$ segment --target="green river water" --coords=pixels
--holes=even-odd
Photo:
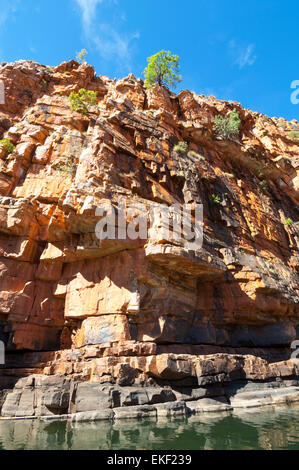
[[[111,423],[106,422],[73,424],[68,421],[57,422],[35,421],[0,421],[0,449],[15,450],[140,450],[212,450],[263,449],[267,450],[286,449],[299,449],[299,405],[286,407],[276,408],[271,407],[250,409],[232,413],[204,414],[182,419],[143,421],[128,420]]]

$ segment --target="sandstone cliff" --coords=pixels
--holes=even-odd
[[[6,364],[1,373],[0,389],[10,389],[20,377],[28,377],[5,399],[7,392],[2,392],[6,417],[14,414],[29,389],[29,405],[18,415],[70,412],[74,383],[79,387],[81,399],[90,392],[81,382],[122,386],[160,386],[158,396],[170,386],[204,387],[234,380],[274,380],[278,377],[293,379],[299,375],[297,361],[289,361],[291,344],[299,334],[299,278],[298,227],[299,147],[289,136],[291,130],[299,130],[299,122],[267,117],[238,105],[182,90],[177,96],[159,85],[146,91],[142,81],[131,75],[119,81],[96,75],[92,66],[71,61],[54,68],[25,61],[0,66],[0,78],[6,86],[6,105],[0,105],[0,133],[16,145],[12,154],[0,149],[0,339],[6,343]],[[120,196],[135,204],[145,204],[149,212],[154,204],[204,204],[204,241],[202,249],[190,252],[183,245],[165,237],[157,220],[155,237],[145,240],[117,240],[101,242],[96,238],[97,208],[108,201],[115,205]],[[224,116],[236,107],[242,122],[240,138],[224,139],[213,133],[213,120],[216,115]],[[97,91],[99,106],[91,106],[87,115],[70,110],[68,95],[82,88]],[[37,406],[31,394],[51,385],[54,391]],[[126,392],[123,401],[126,405],[156,403],[155,399],[128,401]],[[175,151],[178,141],[188,144],[185,152]],[[168,402],[182,397],[182,389],[179,396],[157,400]],[[110,390],[109,407],[116,407]],[[85,409],[77,406],[75,411],[94,411]],[[59,388],[59,400],[54,393]]]

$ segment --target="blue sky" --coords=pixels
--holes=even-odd
[[[246,3],[234,0],[26,0],[0,0],[0,61],[10,61],[29,59],[48,65],[56,65],[65,60],[75,58],[77,52],[84,48],[88,50],[88,62],[94,66],[98,74],[108,75],[112,78],[125,76],[132,71],[139,78],[146,65],[146,58],[163,48],[179,55],[181,60],[181,70],[184,80],[178,89],[188,88],[198,93],[211,94],[220,99],[235,100],[241,102],[243,106],[272,116],[299,119],[299,106],[291,103],[291,82],[299,79],[299,29],[298,0],[252,0]]]

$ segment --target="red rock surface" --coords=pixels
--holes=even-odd
[[[92,66],[71,61],[52,69],[26,60],[0,67],[0,78],[5,84],[7,105],[0,105],[0,136],[10,138],[17,148],[8,156],[3,149],[0,156],[0,334],[10,352],[24,352],[17,361],[27,361],[25,351],[34,353],[28,363],[28,371],[45,370],[46,374],[75,374],[92,379],[110,375],[115,381],[124,374],[130,377],[127,367],[144,374],[144,381],[153,374],[161,375],[171,354],[188,356],[189,377],[195,376],[200,362],[193,357],[216,353],[238,354],[237,348],[247,348],[242,354],[270,359],[285,353],[298,332],[299,319],[298,246],[299,225],[286,225],[287,218],[298,222],[299,146],[289,138],[289,130],[299,130],[299,122],[269,117],[243,108],[240,104],[222,101],[185,90],[176,95],[159,86],[146,91],[142,81],[131,75],[117,82],[105,77],[97,77]],[[159,239],[99,241],[94,234],[97,221],[96,208],[108,200],[115,204],[121,195],[130,202],[146,204],[148,212],[154,203],[173,204],[200,203],[204,208],[204,243],[202,249],[192,252],[164,237],[158,219],[154,228]],[[224,140],[213,133],[213,119],[217,114],[226,115],[235,107],[243,124],[239,138]],[[68,95],[82,87],[98,92],[98,103],[86,116],[70,110]],[[175,144],[184,140],[193,152],[183,155],[174,151]],[[49,352],[45,361],[37,353],[55,351],[55,358]],[[255,379],[264,374],[256,364]],[[215,204],[212,194],[220,196],[221,204]],[[91,360],[89,347],[98,358]],[[264,375],[273,377],[269,369]],[[249,364],[245,373],[251,374]]]

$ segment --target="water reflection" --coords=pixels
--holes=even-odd
[[[64,450],[77,449],[95,450],[144,449],[154,450],[239,449],[299,449],[299,440],[297,426],[299,415],[299,405],[290,407],[276,408],[251,409],[232,413],[209,414],[194,416],[187,419],[140,421],[122,421],[111,424],[107,422],[74,424],[67,422],[23,421],[0,421],[0,449],[60,449]]]

